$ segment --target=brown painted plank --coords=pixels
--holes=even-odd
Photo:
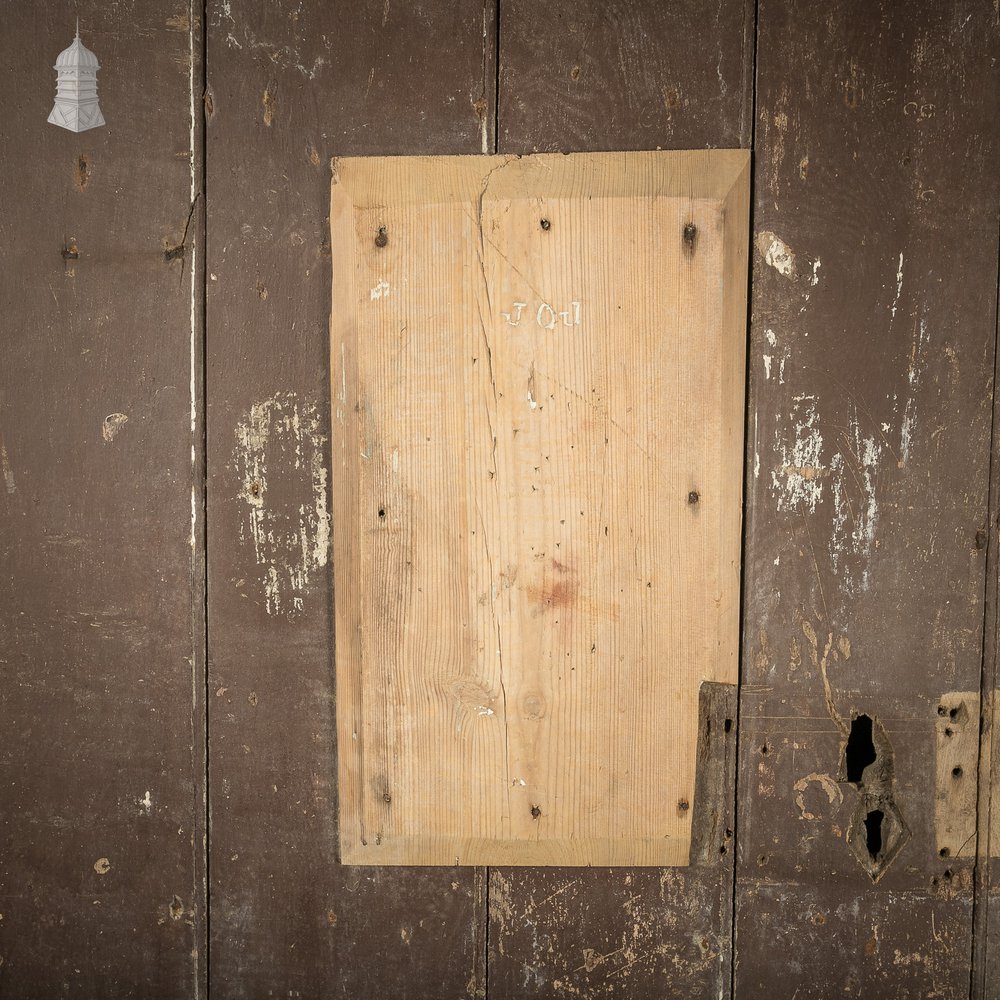
[[[597,149],[732,147],[749,145],[753,3],[725,2],[713,10],[700,3],[621,2],[579,5],[563,0],[542,5],[502,0],[500,24],[501,48],[499,114],[500,152]],[[493,869],[490,874],[490,932],[489,993],[493,997],[641,996],[713,996],[728,992],[730,962],[732,779],[720,783],[711,807],[694,806],[696,816],[720,836],[709,847],[696,828],[700,844],[697,864],[682,870],[595,869],[591,870]],[[731,728],[718,751],[732,753],[735,733]],[[715,721],[724,734],[725,709],[719,699]],[[723,776],[733,772],[714,763],[706,768]]]
[[[190,85],[198,35],[186,3],[130,7],[83,0],[77,7],[25,4],[5,8],[0,55],[6,101],[0,147],[3,345],[0,375],[0,779],[3,798],[0,848],[0,992],[4,997],[75,996],[188,998],[204,994],[202,820],[203,767],[200,523],[192,521],[201,491],[198,443],[200,323],[191,303],[200,281],[194,258],[200,224],[189,212],[199,179],[198,150],[192,150]],[[54,92],[54,57],[72,41],[76,13],[84,42],[103,64],[97,82],[107,126],[77,135],[46,123]],[[165,249],[180,245],[187,233],[186,252],[165,260]]]
[[[209,7],[207,126],[209,245],[208,277],[209,585],[212,853],[212,986],[222,996],[382,996],[475,995],[484,981],[484,881],[479,870],[362,870],[339,865],[337,851],[330,561],[329,557],[328,328],[330,305],[328,206],[331,156],[352,154],[477,152],[492,141],[493,8],[440,0],[415,8],[399,3],[281,5],[214,2]]]
[[[985,598],[984,644],[980,730],[976,857],[972,994],[973,1000],[1000,1000],[1000,640],[1000,514],[1000,460],[1000,421],[996,420],[999,400],[994,390],[992,447],[990,474],[990,516],[980,541],[986,547],[987,573]],[[994,358],[994,387],[1000,358],[999,351]],[[997,338],[1000,345],[1000,315],[998,315]]]
[[[741,691],[736,960],[736,995],[786,997],[909,995],[966,996],[969,990],[973,857],[939,857],[934,822],[936,727],[941,696],[980,688],[985,554],[975,537],[986,525],[997,270],[997,113],[995,13],[983,4],[808,3],[762,0],[758,13],[756,180],[743,687]],[[869,715],[878,756],[855,783],[845,780],[844,743],[857,713]],[[881,812],[886,840],[872,859],[863,820],[875,828]]]
[[[749,146],[754,5],[744,0],[722,0],[713,6],[694,0],[665,3],[654,0],[614,0],[584,3],[561,0],[541,4],[526,0],[502,0],[500,26],[499,152],[655,149],[735,148]]]

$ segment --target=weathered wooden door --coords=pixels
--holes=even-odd
[[[429,3],[81,2],[71,11],[43,4],[8,5],[0,42],[4,80],[0,405],[0,989],[3,996],[648,997],[1000,996],[1000,872],[991,791],[998,581],[994,408],[998,258],[998,14],[980,0],[812,4],[795,0]],[[660,149],[750,147],[753,177],[741,685],[707,710],[718,723],[707,790],[715,803],[692,866],[672,869],[351,868],[338,864],[329,531],[329,160],[334,155]],[[105,127],[77,135],[49,126],[55,54],[70,41],[77,12],[85,42],[98,54]]]

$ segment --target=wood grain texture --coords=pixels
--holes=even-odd
[[[201,226],[192,206],[200,176],[197,145],[193,150],[190,87],[201,29],[187,6],[82,2],[73,11],[64,5],[6,4],[0,36],[0,67],[6,104],[0,140],[0,243],[4,274],[0,294],[0,693],[0,996],[13,999],[56,996],[178,998],[204,997],[203,690],[200,489],[200,315],[191,306],[200,285]],[[108,126],[77,135],[45,123],[54,93],[54,57],[72,41],[76,13],[84,42],[100,59],[99,94]]]
[[[493,8],[440,0],[415,6],[382,3],[280,5],[213,1],[209,6],[207,124],[209,242],[208,319],[210,505],[209,510],[213,991],[230,998],[275,995],[370,997],[476,996],[484,981],[484,885],[481,872],[359,871],[337,864],[332,605],[328,576],[329,447],[328,330],[330,307],[328,221],[330,157],[339,154],[478,152],[493,126]]]
[[[753,3],[725,4],[712,10],[700,4],[641,2],[611,5],[529,4],[502,0],[499,151],[665,148],[750,145]],[[670,871],[661,893],[659,872],[621,869],[557,871],[524,869],[490,870],[491,900],[506,899],[508,911],[491,906],[489,964],[491,994],[498,997],[571,997],[582,986],[564,973],[583,964],[582,948],[599,949],[603,940],[642,944],[613,976],[609,968],[577,971],[594,996],[640,997],[676,994],[713,997],[729,993],[732,854],[721,841],[704,864]],[[564,874],[583,905],[571,907],[567,921],[554,896],[549,906],[531,907],[531,901],[547,899],[546,888]],[[675,963],[653,957],[683,953],[694,936],[718,944],[710,961]],[[686,100],[683,117],[667,118],[660,85],[675,81]],[[694,85],[703,78],[703,64],[692,54],[700,46],[716,54],[715,88]],[[582,34],[563,29],[585,16],[597,21],[608,10],[625,12],[604,22],[602,30]],[[698,30],[688,33],[673,30],[682,13]],[[688,899],[707,901],[680,918]],[[572,90],[574,67],[580,65],[582,89]],[[637,906],[628,902],[639,890],[649,905]],[[620,897],[623,907],[597,903]],[[621,68],[642,64],[637,74]],[[559,95],[560,86],[569,94],[570,103]],[[532,81],[549,81],[544,90]]]
[[[937,706],[945,693],[980,687],[985,555],[976,534],[986,528],[997,267],[996,19],[989,5],[812,4],[763,0],[759,7],[750,425],[743,684],[741,693],[736,946],[736,995],[807,998],[838,994],[967,996],[972,926],[972,858],[939,857],[934,824]],[[845,743],[858,713],[872,717],[877,758],[858,781],[845,781]],[[894,837],[870,855],[865,842],[864,818],[880,811]]]
[[[743,150],[558,156],[340,159],[334,162],[331,207],[334,564],[342,854],[349,864],[688,864],[700,683],[735,680],[737,673],[749,154]]]

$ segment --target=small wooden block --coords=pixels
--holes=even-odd
[[[747,279],[749,152],[740,150],[479,157],[335,159],[331,203],[333,282],[331,341],[334,566],[341,853],[345,864],[686,865],[691,841],[700,683],[737,681]]]

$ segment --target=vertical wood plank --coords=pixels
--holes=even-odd
[[[1000,423],[997,419],[998,398],[994,389],[989,514],[988,524],[979,540],[985,546],[987,568],[985,594],[984,649],[981,690],[982,694],[979,749],[979,778],[977,792],[977,825],[972,986],[973,1000],[1000,1000],[1000,658],[1000,543],[1000,515]],[[994,358],[994,388],[1000,356],[999,351]],[[1000,346],[1000,315],[998,315],[997,342]]]
[[[972,926],[972,856],[940,857],[934,825],[936,727],[942,696],[980,687],[985,553],[976,536],[986,528],[997,266],[996,17],[989,4],[808,4],[762,0],[758,14],[756,181],[743,687],[741,691],[736,962],[736,995],[805,998],[838,994],[967,996]],[[852,781],[845,745],[859,713],[871,718],[869,749]],[[954,781],[975,781],[974,774],[959,770]]]
[[[200,23],[190,4],[104,4],[83,0],[77,5],[7,4],[0,41],[0,70],[7,99],[0,141],[0,233],[5,275],[0,291],[4,319],[0,379],[0,780],[0,994],[6,997],[62,996],[189,998],[204,995],[202,561],[200,499],[201,326],[197,303],[201,227],[195,210],[201,169],[190,93],[199,73]],[[77,135],[46,123],[54,93],[54,57],[72,41],[76,13],[83,41],[100,58],[99,95],[107,126]]]
[[[493,144],[493,6],[449,2],[286,5],[213,1],[209,6],[207,128],[209,242],[208,279],[209,622],[212,844],[212,984],[222,995],[373,996],[477,996],[484,985],[484,880],[478,870],[358,869],[338,864],[336,821],[332,615],[329,556],[328,327],[330,313],[329,164],[334,155],[397,153],[476,153]]]
[[[730,147],[750,144],[753,3],[730,0],[713,9],[699,3],[618,2],[581,5],[562,0],[542,5],[503,0],[500,12],[499,151]],[[731,780],[706,812],[720,838],[709,847],[702,843],[697,864],[687,869],[592,869],[492,869],[490,873],[489,993],[491,997],[659,996],[675,992],[690,996],[716,996],[729,993],[733,810]],[[719,698],[712,727],[723,736],[718,753],[733,752],[735,729],[725,727],[725,699]],[[723,765],[707,769],[729,775]]]

